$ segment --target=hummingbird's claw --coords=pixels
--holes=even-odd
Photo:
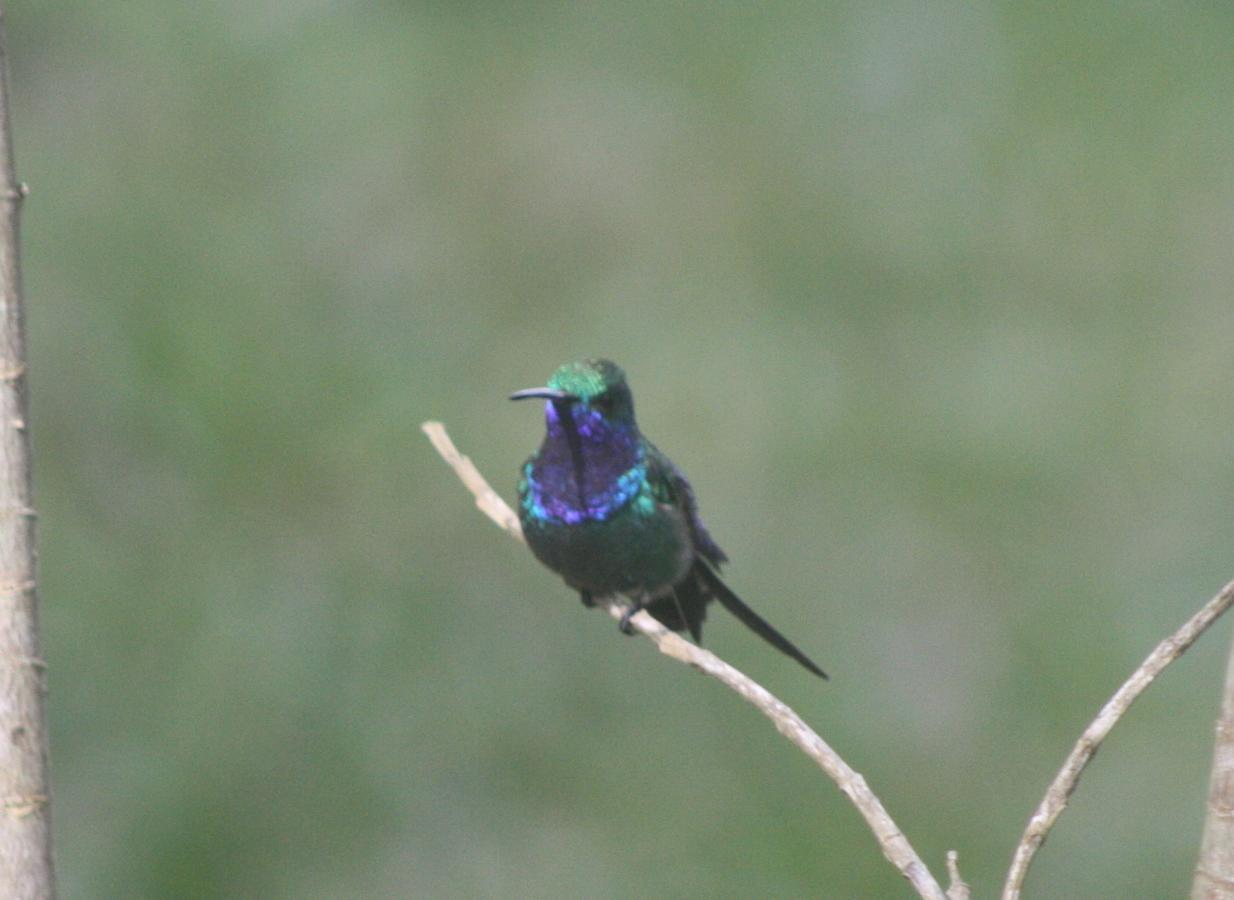
[[[630,623],[630,619],[636,614],[644,608],[644,600],[633,601],[626,609],[619,620],[618,626],[620,631],[627,636],[634,634],[634,630]]]

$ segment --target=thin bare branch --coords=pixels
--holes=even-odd
[[[441,456],[451,467],[473,496],[477,507],[492,521],[520,542],[525,542],[518,516],[490,486],[469,458],[458,451],[441,423],[429,421],[422,424],[421,428]]]
[[[1018,900],[1029,867],[1036,853],[1056,821],[1066,807],[1084,769],[1102,742],[1136,699],[1166,667],[1184,653],[1212,623],[1234,603],[1234,582],[1231,582],[1172,635],[1160,643],[1103,707],[1081,736],[1047,790],[1015,850],[1002,895],[1003,900]]]
[[[1219,719],[1216,724],[1216,734],[1202,842],[1192,887],[1191,900],[1234,900],[1234,647],[1232,645],[1228,661]]]
[[[16,181],[9,120],[8,75],[3,13],[0,9],[0,266],[0,737],[0,799],[0,896],[16,898],[49,898],[55,894],[50,821],[47,734],[44,702],[46,666],[41,657],[38,623],[38,601],[35,578],[35,514],[32,503],[23,303],[21,291],[18,214],[27,190]]]
[[[946,892],[948,900],[970,900],[970,887],[961,877],[958,866],[958,853],[954,850],[949,850],[946,856],[946,862],[949,880],[949,884]]]
[[[669,630],[644,611],[629,620],[634,628],[652,641],[662,653],[717,679],[752,704],[771,720],[777,729],[808,756],[829,776],[856,807],[874,834],[884,855],[912,885],[919,895],[930,900],[947,900],[947,896],[860,774],[856,772],[790,708],[760,685],[710,652],[694,645]],[[476,498],[476,504],[493,522],[519,540],[523,538],[517,516],[492,489],[468,459],[455,448],[441,423],[425,422],[421,427],[441,455]],[[601,604],[614,619],[620,619],[627,607],[617,598],[605,598]]]

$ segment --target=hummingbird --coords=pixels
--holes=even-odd
[[[757,635],[819,677],[828,677],[811,659],[749,607],[721,579],[717,570],[728,559],[700,521],[693,489],[683,473],[641,433],[635,419],[632,395],[621,367],[605,359],[588,359],[564,364],[553,373],[546,386],[511,393],[510,400],[545,399],[546,432],[540,448],[523,464],[518,484],[520,522],[532,554],[578,592],[584,606],[595,606],[594,597],[618,593],[632,600],[620,622],[621,631],[630,633],[629,619],[642,608],[673,632],[686,630],[699,642],[707,604],[714,599]]]

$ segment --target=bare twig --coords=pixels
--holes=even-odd
[[[438,452],[474,496],[477,507],[492,521],[520,542],[524,541],[519,518],[500,496],[494,491],[468,457],[462,455],[450,439],[443,425],[437,422],[424,422],[421,427]]]
[[[949,850],[946,856],[946,862],[949,880],[947,895],[948,900],[970,900],[970,887],[961,877],[958,866],[958,853],[954,850]]]
[[[1216,726],[1215,744],[1202,842],[1192,887],[1191,900],[1231,900],[1234,896],[1234,647],[1232,645],[1228,662],[1220,713]]]
[[[836,784],[857,808],[873,832],[884,855],[912,885],[920,896],[932,900],[947,900],[947,896],[861,776],[850,767],[789,707],[751,679],[710,652],[690,643],[666,628],[644,611],[630,618],[631,625],[655,644],[660,652],[719,680],[765,714],[780,732],[811,758]],[[491,488],[467,458],[457,451],[440,422],[424,422],[422,428],[438,451],[476,498],[477,506],[498,526],[520,540],[522,535],[517,516]],[[620,619],[626,607],[618,598],[605,598],[605,607],[612,617]]]
[[[1039,806],[1031,818],[1015,851],[1002,894],[1003,900],[1018,900],[1030,864],[1054,823],[1065,808],[1082,772],[1099,746],[1134,701],[1163,670],[1191,646],[1196,640],[1234,601],[1234,582],[1230,582],[1171,636],[1160,643],[1111,698],[1085,730],[1049,787]]]
[[[19,258],[18,213],[26,191],[16,180],[9,123],[7,59],[4,46],[3,11],[0,11],[0,186],[0,799],[0,896],[16,898],[46,898],[54,896],[49,800],[47,735],[44,704],[45,670],[39,643],[35,575],[35,513],[32,509],[23,315]]]

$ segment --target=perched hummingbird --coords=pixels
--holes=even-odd
[[[702,525],[690,483],[670,460],[641,435],[635,419],[632,396],[621,368],[608,360],[585,360],[561,365],[545,386],[515,392],[509,399],[545,398],[546,434],[539,450],[524,463],[518,485],[521,523],[527,542],[536,557],[578,591],[585,606],[594,606],[593,596],[622,592],[634,601],[620,622],[623,631],[629,632],[628,619],[642,608],[672,631],[687,630],[699,641],[707,603],[716,599],[756,634],[818,676],[827,677],[819,667],[723,584],[716,571],[727,558]]]

